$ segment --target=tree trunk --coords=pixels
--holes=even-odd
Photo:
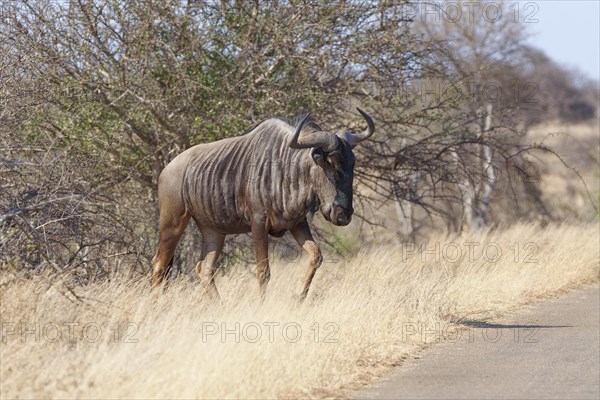
[[[480,228],[489,224],[489,206],[490,198],[496,184],[496,176],[493,161],[493,152],[490,146],[483,144],[482,147],[482,155],[481,157],[483,165],[482,190],[477,209],[477,227]],[[481,134],[484,135],[491,130],[492,104],[486,104],[486,113],[484,126]]]
[[[419,179],[419,174],[417,171],[413,171],[410,175],[406,190],[402,189],[399,182],[395,181],[393,184],[393,191],[396,202],[395,205],[399,223],[398,226],[398,233],[397,237],[400,243],[415,242],[416,231],[415,233],[413,210],[414,208],[413,203]]]
[[[493,163],[493,152],[491,146],[484,144],[480,144],[480,150],[479,159],[481,163],[480,178],[476,183],[471,180],[467,170],[464,178],[458,184],[461,196],[463,211],[462,223],[458,226],[466,225],[467,229],[471,231],[476,231],[488,225],[490,221],[489,216],[489,204],[492,193],[496,184],[496,176]],[[486,104],[485,111],[485,118],[480,131],[480,137],[484,136],[491,128],[492,114],[492,104]],[[451,156],[455,161],[458,172],[463,161],[456,151],[452,151]]]

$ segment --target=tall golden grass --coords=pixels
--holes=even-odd
[[[2,277],[0,314],[3,338],[0,348],[1,398],[314,398],[347,396],[435,339],[436,335],[407,334],[406,326],[439,327],[440,336],[464,320],[485,321],[525,304],[587,282],[598,280],[600,258],[598,225],[541,227],[520,225],[469,237],[441,237],[429,241],[421,250],[408,246],[364,249],[350,260],[322,265],[307,299],[302,305],[296,299],[306,263],[275,261],[266,301],[259,303],[256,280],[249,270],[239,268],[217,278],[222,303],[205,300],[195,279],[181,277],[163,292],[150,290],[148,279],[118,278],[78,287],[53,277],[20,278],[6,275]]]

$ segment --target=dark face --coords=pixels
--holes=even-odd
[[[344,139],[339,139],[339,145],[337,149],[328,153],[319,148],[314,148],[311,153],[314,161],[321,170],[320,178],[317,184],[317,193],[321,204],[320,208],[322,213],[327,220],[335,225],[342,226],[348,225],[351,221],[353,212],[352,203],[352,189],[355,158],[350,146]]]

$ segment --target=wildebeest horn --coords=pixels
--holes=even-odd
[[[358,112],[362,115],[367,122],[368,126],[366,130],[359,134],[346,133],[345,138],[348,142],[353,149],[358,143],[367,139],[374,133],[375,129],[375,125],[371,117],[366,113],[359,108],[357,108]]]
[[[300,136],[303,126],[310,116],[309,112],[298,124],[291,142],[289,146],[292,148],[299,149],[317,147],[321,148],[324,152],[330,152],[334,150],[338,147],[338,140],[336,136],[331,133],[324,131],[317,131]]]

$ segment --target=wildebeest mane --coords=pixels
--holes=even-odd
[[[300,114],[295,117],[291,119],[283,117],[278,117],[272,118],[283,122],[290,126],[294,130],[299,123],[306,114]],[[318,124],[315,121],[311,115],[305,123],[303,127],[302,131],[312,132],[315,131],[320,131],[322,130]],[[263,120],[255,124],[248,129],[243,132],[240,136],[244,136],[253,131],[259,126],[269,120],[270,119]]]
[[[292,119],[284,118],[279,116],[277,119],[286,123],[292,128],[296,128],[299,123],[307,114],[300,114]],[[310,116],[305,123],[302,130],[305,131],[320,131],[322,130],[316,122],[312,116]]]

